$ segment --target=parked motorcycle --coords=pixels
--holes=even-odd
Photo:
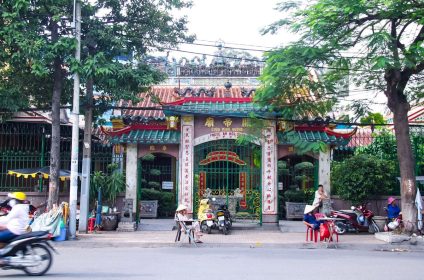
[[[200,202],[198,212],[198,218],[202,232],[206,232],[210,235],[212,228],[216,228],[217,226],[216,220],[212,210],[210,207],[209,203],[209,199],[202,199]]]
[[[220,205],[220,206],[216,212],[217,222],[218,228],[226,235],[228,234],[231,228],[232,224],[231,215],[226,205]]]
[[[50,269],[53,257],[52,252],[56,252],[52,246],[49,243],[50,236],[48,232],[40,231],[38,232],[33,232],[21,235],[11,240],[4,248],[0,249],[0,268],[7,270],[11,269],[22,270],[28,275],[33,276],[42,276]]]
[[[344,210],[332,211],[331,214],[332,217],[343,219],[335,222],[335,230],[337,234],[341,235],[347,232],[368,232],[372,233],[379,232],[379,228],[374,220],[373,221],[374,213],[367,209],[365,205],[361,205],[357,207],[353,206],[352,205],[351,210]]]

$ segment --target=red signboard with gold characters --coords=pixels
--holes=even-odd
[[[240,202],[240,207],[245,208],[247,207],[246,198],[246,172],[240,172],[239,175],[239,188],[243,197],[241,201]]]
[[[201,198],[204,194],[206,189],[206,172],[199,172],[199,194]]]
[[[239,157],[236,153],[229,151],[215,151],[208,154],[207,154],[206,158],[200,161],[199,165],[207,165],[213,162],[222,161],[229,161],[234,163],[238,165],[246,165],[246,162],[245,162],[239,158]]]

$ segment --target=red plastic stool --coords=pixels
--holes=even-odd
[[[92,232],[94,231],[96,218],[89,218],[88,221],[88,232]]]
[[[311,241],[317,242],[317,239],[318,231],[308,226],[307,225],[306,236],[306,242],[310,241],[307,239],[311,239],[309,240]],[[310,238],[307,237],[309,236]]]

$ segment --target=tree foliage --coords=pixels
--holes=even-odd
[[[401,178],[402,211],[409,226],[416,223],[416,210],[414,203],[416,189],[415,186],[414,161],[409,134],[408,113],[411,101],[415,102],[422,97],[424,61],[424,2],[415,0],[369,0],[348,1],[318,0],[302,5],[297,1],[281,2],[277,8],[284,14],[284,18],[265,29],[264,32],[275,32],[281,28],[287,28],[298,35],[298,39],[284,47],[270,51],[266,55],[267,64],[261,79],[263,86],[256,96],[259,101],[272,104],[291,118],[314,115],[321,115],[330,109],[332,104],[337,100],[341,85],[349,78],[350,83],[361,88],[383,92],[387,98],[387,104],[393,115]]]
[[[3,0],[0,9],[0,101],[0,106],[12,112],[32,105],[36,106],[47,105],[52,108],[52,120],[51,171],[48,206],[58,201],[58,173],[60,162],[60,106],[69,103],[71,95],[71,74],[78,72],[82,79],[82,87],[93,89],[102,94],[96,105],[104,110],[111,104],[121,99],[136,101],[139,92],[164,79],[164,75],[146,63],[143,59],[148,51],[159,50],[167,47],[176,46],[178,42],[192,39],[187,34],[186,19],[173,16],[173,10],[189,7],[190,3],[183,0],[161,0],[157,1],[119,0],[81,1],[82,11],[82,59],[80,63],[74,59],[75,41],[71,22],[73,18],[73,1],[55,0],[30,1],[26,0]],[[123,63],[118,57],[127,57],[127,63]],[[87,100],[85,104],[91,104],[92,100]],[[97,110],[97,114],[101,114],[103,110]]]
[[[335,189],[335,192],[343,198],[355,204],[361,204],[372,198],[373,195],[382,195],[387,194],[393,191],[393,186],[396,185],[396,178],[393,177],[394,171],[394,167],[393,162],[381,159],[371,155],[362,154],[360,155],[356,155],[341,162],[334,162],[332,168],[332,175],[331,177],[332,185]]]
[[[382,114],[377,112],[378,113],[374,113],[368,112],[367,116],[363,117],[360,118],[360,122],[363,124],[386,124],[387,122],[384,118]]]

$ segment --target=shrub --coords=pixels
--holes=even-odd
[[[340,195],[340,197],[353,203],[354,204],[365,203],[372,195],[381,195],[389,193],[393,190],[393,186],[396,185],[396,178],[393,176],[394,172],[394,165],[392,161],[385,160],[366,154],[359,154],[351,157],[339,163],[333,162],[331,178],[332,184],[336,194]]]

